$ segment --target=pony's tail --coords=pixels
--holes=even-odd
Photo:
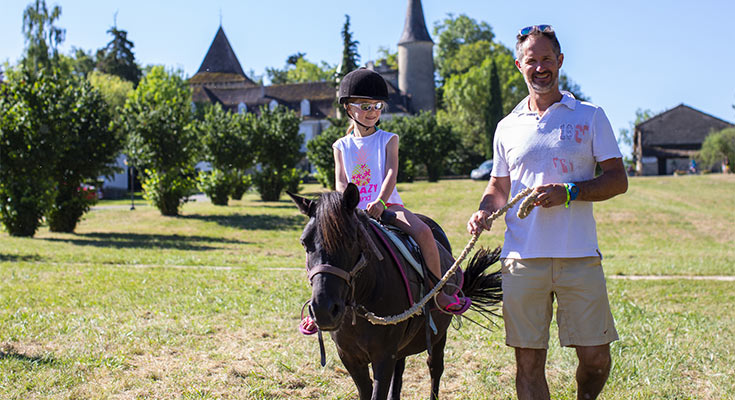
[[[499,260],[501,248],[499,247],[493,250],[485,248],[480,248],[471,259],[464,273],[464,282],[462,288],[463,293],[472,300],[471,308],[486,317],[493,316],[499,317],[498,311],[498,305],[502,300],[502,275],[499,269],[489,274],[485,273],[488,268]]]

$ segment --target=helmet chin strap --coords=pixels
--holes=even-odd
[[[368,126],[361,123],[355,118],[351,115],[348,109],[346,109],[346,115],[357,124],[362,127],[366,129],[374,128],[377,132],[377,125],[378,127],[380,121],[379,120],[373,125],[375,126]]]

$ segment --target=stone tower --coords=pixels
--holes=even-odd
[[[408,5],[404,29],[398,44],[398,55],[399,75],[398,80],[399,90],[411,95],[410,110],[413,114],[423,110],[435,112],[435,99],[433,49],[434,44],[427,30],[420,0],[408,0]]]

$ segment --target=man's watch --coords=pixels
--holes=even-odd
[[[566,185],[569,193],[569,201],[574,201],[578,196],[579,192],[579,188],[576,184],[572,183],[567,183]]]

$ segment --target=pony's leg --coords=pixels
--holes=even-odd
[[[390,354],[383,358],[377,362],[373,362],[373,375],[374,379],[373,390],[371,400],[383,400],[387,399],[388,393],[391,388],[391,382],[396,366],[396,359],[394,358],[395,354]]]
[[[430,370],[431,384],[431,400],[437,400],[439,391],[440,381],[444,368],[444,350],[446,342],[446,331],[437,343],[432,346],[432,353],[427,359],[427,364]]]
[[[357,387],[360,400],[370,400],[373,392],[373,383],[370,377],[368,366],[350,359],[341,357],[343,364],[349,373],[354,382]]]
[[[395,369],[394,370],[390,389],[388,398],[391,400],[400,400],[400,395],[402,387],[402,376],[405,369],[405,357],[396,361]]]

